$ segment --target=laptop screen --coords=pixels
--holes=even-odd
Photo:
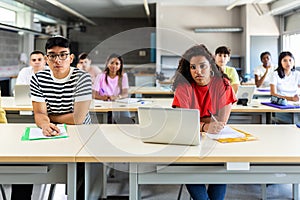
[[[141,140],[144,142],[157,143],[171,144],[192,145],[200,145],[200,119],[199,110],[195,109],[183,109],[177,108],[175,109],[169,108],[140,107],[138,109],[138,114]]]

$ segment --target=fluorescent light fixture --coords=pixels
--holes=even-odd
[[[215,33],[228,32],[241,32],[243,31],[243,27],[202,27],[200,28],[195,28],[194,31],[196,33],[212,33],[217,32]]]
[[[241,3],[242,2],[244,1],[241,0],[237,0],[235,1],[230,5],[226,7],[226,10],[230,10]]]
[[[271,6],[271,10],[267,13],[266,14],[278,15],[283,13],[286,12],[290,11],[296,8],[300,7],[300,0],[286,0],[282,1],[276,2],[272,5]]]
[[[51,18],[44,16],[43,16],[39,14],[36,14],[35,12],[34,16],[34,20],[36,20],[36,22],[40,22],[40,21],[52,24],[56,24],[59,23],[55,20]]]
[[[0,29],[2,29],[16,32],[20,35],[26,33],[24,32],[29,33],[36,35],[52,36],[48,34],[47,34],[37,31],[25,28],[22,28],[14,26],[1,23],[0,24]]]
[[[67,6],[63,4],[56,0],[47,0],[47,2],[48,2],[68,12],[68,13],[72,14],[85,21],[92,25],[96,26],[97,24],[91,20],[74,10]]]
[[[149,17],[150,16],[150,12],[147,0],[144,0],[144,8],[147,16]]]

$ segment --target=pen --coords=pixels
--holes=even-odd
[[[215,116],[214,116],[210,110],[207,111],[211,114],[211,118],[216,122],[218,122],[218,121]]]
[[[101,88],[102,93],[105,94],[105,92],[103,88]]]

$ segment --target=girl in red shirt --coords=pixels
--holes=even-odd
[[[172,105],[174,107],[197,109],[200,111],[200,126],[201,132],[218,133],[223,129],[227,122],[231,111],[231,106],[237,100],[234,92],[230,84],[228,77],[218,68],[212,55],[205,46],[201,44],[192,47],[184,53],[179,63],[175,77],[173,87],[175,91],[174,99]],[[189,192],[194,200],[223,200],[226,192],[226,184],[217,184],[209,185],[207,191],[205,184],[189,184],[186,185]]]

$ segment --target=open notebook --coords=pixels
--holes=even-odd
[[[222,143],[237,142],[242,142],[246,141],[255,140],[256,138],[250,134],[227,125],[222,129],[220,133],[216,134],[206,133],[206,135],[210,138],[218,141]]]

